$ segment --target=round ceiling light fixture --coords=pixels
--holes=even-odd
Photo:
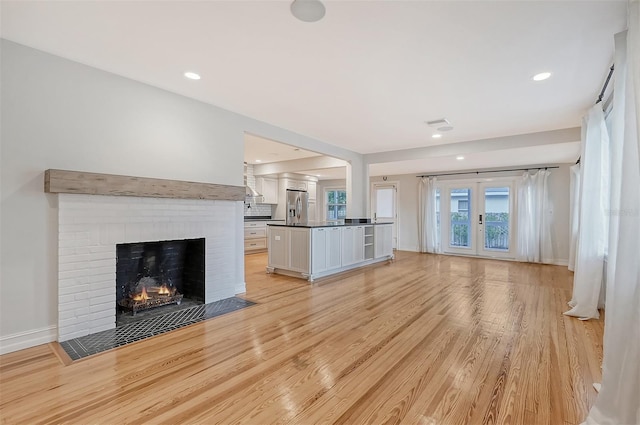
[[[464,160],[464,156],[460,155],[461,156],[457,156],[456,159],[457,160]]]
[[[441,134],[437,133],[435,134],[434,135],[433,133],[432,138],[437,139],[441,138],[442,136]]]
[[[532,79],[535,81],[542,81],[548,79],[551,75],[551,73],[549,72],[543,72],[533,76]]]
[[[201,78],[199,74],[192,72],[185,72],[184,75],[187,78],[193,80],[200,80]]]
[[[305,22],[316,22],[322,19],[325,15],[326,10],[324,5],[318,0],[294,0],[290,6],[291,13],[298,19]]]

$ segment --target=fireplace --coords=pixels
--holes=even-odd
[[[121,326],[123,318],[129,323],[155,315],[157,311],[169,312],[200,304],[206,304],[231,297],[244,291],[244,256],[237,253],[243,250],[242,202],[188,199],[145,198],[129,196],[82,195],[61,193],[58,197],[59,212],[58,277],[58,341],[61,342]],[[181,276],[169,276],[174,289],[182,298],[180,305],[161,294],[163,277],[169,270],[157,250],[158,244],[186,244],[177,250],[188,252]],[[125,309],[117,302],[124,297],[124,290],[140,284],[148,295],[158,295],[154,308],[137,310],[133,317],[133,308]],[[132,277],[118,270],[117,263],[122,262],[120,252],[124,249],[137,252],[138,259],[125,268]],[[160,307],[164,300],[172,303]],[[195,258],[191,252],[201,252]],[[144,277],[153,278],[139,282]],[[142,265],[142,271],[138,271],[138,265]]]
[[[135,316],[139,312],[153,309],[155,313],[161,313],[162,307],[182,304],[184,299],[186,307],[205,303],[205,238],[193,239],[116,244],[116,308],[119,315]]]

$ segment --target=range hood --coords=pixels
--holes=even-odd
[[[247,201],[251,201],[259,203],[263,201],[264,197],[258,192],[254,189],[247,185],[245,180],[245,187],[246,197]]]

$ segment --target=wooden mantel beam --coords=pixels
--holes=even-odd
[[[166,198],[241,201],[245,200],[245,190],[244,186],[238,186],[160,179],[73,171],[50,169],[45,171],[44,186],[45,193],[63,193],[80,194]]]

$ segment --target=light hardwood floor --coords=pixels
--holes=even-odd
[[[564,267],[398,252],[395,261],[344,273],[309,284],[300,279],[265,274],[266,254],[246,255],[247,297],[258,305],[63,366],[48,344],[0,357],[0,416],[2,423],[142,424],[225,423],[272,424],[370,423],[445,424],[578,424],[596,397],[591,383],[600,380],[603,320],[584,322],[561,315],[570,297],[572,276]]]

